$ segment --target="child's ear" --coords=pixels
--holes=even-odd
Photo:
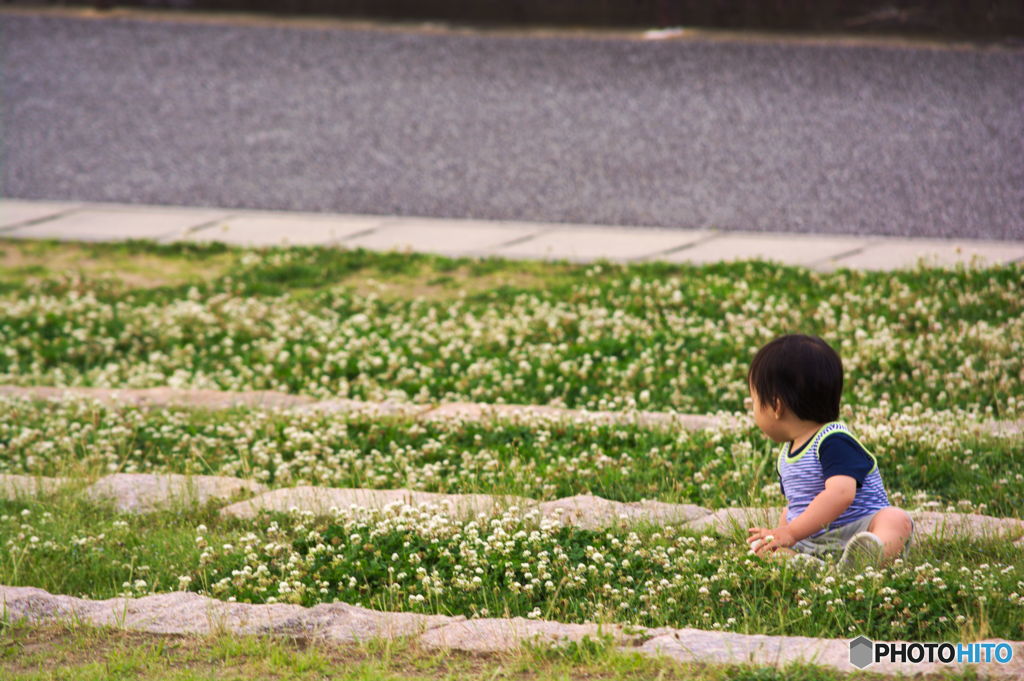
[[[785,406],[780,398],[776,397],[775,401],[772,406],[771,409],[774,415],[777,420],[781,419],[785,414]]]

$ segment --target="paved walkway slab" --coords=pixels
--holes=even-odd
[[[360,247],[372,250],[422,252],[454,256],[462,256],[486,254],[511,241],[528,237],[547,229],[543,224],[419,218],[392,219],[371,233],[344,240],[343,245],[350,248]]]
[[[879,270],[913,268],[922,257],[933,264],[947,267],[981,257],[981,265],[1024,261],[1024,241],[952,240],[773,233],[720,232],[552,223],[216,209],[93,203],[70,203],[0,199],[0,238],[52,238],[66,240],[107,241],[126,239],[217,241],[241,246],[326,245],[382,251],[421,252],[461,257],[497,256],[515,259],[541,259],[589,262],[597,260],[689,262],[698,264],[749,259],[763,259],[825,271],[843,267]],[[71,212],[46,219],[61,207]]]
[[[0,201],[0,236],[2,236],[2,231],[29,222],[56,216],[62,213],[76,209],[84,205],[77,202],[51,202],[14,200],[9,199]]]
[[[386,219],[371,216],[273,213],[260,214],[246,213],[231,216],[207,228],[186,234],[182,238],[189,241],[200,242],[216,241],[231,245],[251,247],[302,245],[333,245],[345,238],[380,226]]]
[[[576,227],[564,226],[531,239],[498,249],[495,253],[501,257],[556,260],[566,260],[576,262],[588,262],[600,259],[615,261],[628,261],[653,257],[666,251],[697,242],[710,235],[705,231],[604,227]]]
[[[227,210],[166,207],[103,206],[86,208],[49,220],[3,232],[0,236],[8,238],[51,239],[79,241],[116,241],[132,239],[163,240],[181,235],[191,229],[225,218],[228,214]]]
[[[1024,259],[1024,243],[1016,242],[918,239],[875,239],[861,251],[822,265],[821,269],[828,270],[844,268],[879,270],[909,269],[915,267],[922,258],[928,266],[952,267],[960,263],[969,265],[977,259],[981,265],[1004,264]]]
[[[864,247],[871,241],[866,238],[823,236],[792,234],[721,234],[716,237],[680,251],[659,258],[671,262],[687,262],[697,264],[704,264],[725,261],[757,259],[779,262],[788,265],[808,267]]]

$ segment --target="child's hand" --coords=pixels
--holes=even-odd
[[[747,541],[752,544],[752,550],[759,555],[766,552],[770,553],[780,548],[793,546],[797,541],[790,529],[786,526],[780,526],[772,529],[755,527],[748,529],[749,535]]]

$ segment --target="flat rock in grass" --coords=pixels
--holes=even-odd
[[[173,634],[187,633],[205,634],[225,631],[252,634],[299,634],[342,642],[366,641],[371,639],[415,636],[434,628],[465,619],[461,617],[377,611],[341,603],[319,605],[309,608],[291,604],[252,604],[225,602],[190,592],[172,592],[136,598],[116,598],[104,600],[92,600],[52,594],[34,587],[0,587],[0,610],[5,603],[11,621],[25,619],[32,622],[76,619],[100,626],[120,626],[152,633]]]
[[[748,664],[780,667],[799,662],[834,668],[842,672],[857,671],[850,663],[850,648],[848,640],[824,639],[805,637],[751,635],[688,629],[680,629],[647,640],[639,649],[641,653],[653,656],[666,656],[685,663],[726,664]],[[1014,649],[1012,663],[1003,665],[996,663],[963,665],[922,662],[918,664],[882,661],[870,665],[865,671],[885,675],[915,676],[925,674],[940,674],[962,671],[967,667],[976,669],[981,677],[1019,679],[1024,673],[1024,644],[1009,642]],[[991,639],[992,643],[1008,642],[1001,639]]]
[[[421,418],[428,421],[451,420],[479,421],[498,414],[493,405],[463,402],[455,402],[440,405],[424,413]]]
[[[851,669],[849,661],[849,645],[846,641],[805,637],[746,635],[685,628],[648,639],[639,649],[641,653],[653,656],[664,656],[686,663],[698,662],[713,664],[751,664],[777,666],[784,666],[789,663],[800,661],[835,667],[843,666],[847,672]]]
[[[75,621],[100,626],[111,626],[162,634],[205,634],[225,632],[244,634],[300,634],[342,642],[415,636],[423,647],[478,652],[499,652],[515,649],[526,643],[553,644],[611,635],[615,641],[649,656],[667,656],[685,663],[740,664],[780,667],[799,661],[850,672],[848,640],[739,634],[688,629],[640,629],[628,634],[619,625],[571,624],[523,619],[480,619],[381,612],[343,604],[325,604],[309,608],[288,604],[253,604],[224,602],[189,592],[174,592],[143,597],[93,600],[51,594],[39,588],[0,586],[0,605],[11,622]],[[984,678],[1024,679],[1024,643],[989,638],[990,643],[1009,643],[1013,649],[1012,662],[969,665]],[[879,662],[868,668],[871,673],[911,676],[963,671],[965,666]]]
[[[509,619],[477,619],[454,622],[428,631],[419,638],[419,644],[429,648],[475,652],[502,652],[516,649],[526,643],[548,644],[582,640],[585,636],[597,640],[601,631],[607,631],[608,627],[599,628],[597,624],[566,624],[518,617]]]
[[[243,494],[264,492],[267,488],[258,482],[223,476],[190,476],[175,474],[122,474],[105,476],[85,489],[85,495],[94,500],[113,500],[117,509],[122,511],[145,512],[163,508],[171,508],[181,505],[202,505],[213,499],[231,499]]]
[[[51,494],[72,481],[67,478],[44,477],[12,474],[0,474],[0,499],[13,500],[26,497]]]
[[[338,399],[322,401],[297,407],[292,411],[331,414],[358,414],[372,417],[385,416],[413,417],[431,409],[429,405],[393,402],[370,402],[340,398]]]
[[[355,642],[381,638],[409,637],[419,635],[429,630],[463,620],[462,616],[454,617],[401,612],[383,612],[343,603],[326,603],[304,609],[294,617],[280,620],[273,625],[272,632],[321,638],[341,642]]]
[[[712,415],[686,414],[671,414],[658,412],[642,411],[636,413],[635,420],[637,426],[649,428],[670,428],[675,427],[687,430],[703,430],[712,428],[720,424],[720,419]]]
[[[439,405],[423,415],[424,419],[432,421],[443,420],[456,420],[475,421],[498,420],[517,422],[541,419],[548,421],[568,420],[578,416],[583,412],[545,405],[524,405],[453,402]]]
[[[710,511],[702,507],[690,504],[676,504],[654,501],[630,502],[618,502],[591,495],[578,495],[539,504],[542,516],[559,520],[566,525],[572,525],[587,529],[598,529],[621,524],[632,524],[640,522],[647,522],[653,524],[678,523],[688,522],[708,515]]]
[[[983,538],[1005,536],[1014,536],[1024,533],[1024,520],[1012,518],[1000,518],[977,514],[954,513],[927,511],[911,512],[915,528],[915,535],[952,538],[961,537]]]
[[[994,435],[1008,437],[1019,435],[1024,431],[1024,420],[1018,420],[1016,421],[994,421],[986,424],[986,428]]]
[[[748,527],[775,527],[780,517],[782,508],[738,507],[730,507],[715,510],[706,515],[698,517],[687,524],[687,528],[701,532],[710,530],[722,534],[730,534],[738,529],[745,535]]]
[[[712,415],[677,414],[665,412],[643,411],[581,411],[576,413],[583,419],[593,422],[627,426],[632,425],[643,428],[657,429],[680,428],[687,430],[699,430],[712,428],[719,423],[719,419]]]
[[[352,506],[371,509],[382,509],[389,504],[400,503],[416,507],[432,505],[438,507],[453,518],[470,519],[481,513],[489,516],[514,505],[523,510],[534,505],[535,501],[521,497],[478,494],[442,494],[402,489],[394,490],[354,489],[300,486],[274,490],[260,495],[252,499],[234,504],[221,509],[221,515],[243,518],[254,518],[260,510],[288,512],[292,507],[319,515],[329,514],[331,508],[346,509]]]
[[[211,390],[186,390],[163,387],[144,389],[117,389],[82,387],[34,387],[0,386],[0,395],[55,400],[74,398],[93,399],[110,406],[123,405],[141,407],[159,407],[174,406],[213,409],[220,409],[241,406],[260,408],[287,408],[314,402],[312,397],[268,391],[235,392]]]
[[[301,615],[304,610],[301,606],[286,604],[259,605],[223,602],[191,592],[178,592],[159,594],[138,598],[116,598],[104,600],[90,600],[61,595],[52,595],[43,590],[32,587],[0,587],[0,603],[5,602],[11,621],[23,618],[33,622],[49,620],[69,620],[73,618],[99,626],[120,626],[155,633],[194,633],[203,634],[220,631],[232,631],[240,633],[262,633],[272,631],[276,623]]]
[[[538,418],[553,421],[568,421],[615,425],[634,425],[645,428],[679,428],[694,430],[711,428],[719,423],[718,417],[707,415],[691,415],[644,411],[631,411],[621,412],[576,410],[543,405],[485,404],[479,403],[458,402],[442,404],[421,416],[427,420],[456,420],[479,421],[494,419],[512,421],[534,420]]]

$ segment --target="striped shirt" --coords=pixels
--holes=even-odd
[[[817,531],[809,537],[817,536],[828,530],[835,529],[889,506],[889,502],[875,458],[852,434],[846,426],[839,422],[831,422],[821,427],[802,450],[794,456],[790,456],[791,443],[785,443],[779,453],[777,468],[788,504],[787,523],[791,522],[802,513],[816,496],[825,489],[825,480],[819,455],[820,446],[829,436],[839,433],[844,433],[856,442],[871,459],[873,464],[857,491],[852,503],[834,520],[827,527]]]

